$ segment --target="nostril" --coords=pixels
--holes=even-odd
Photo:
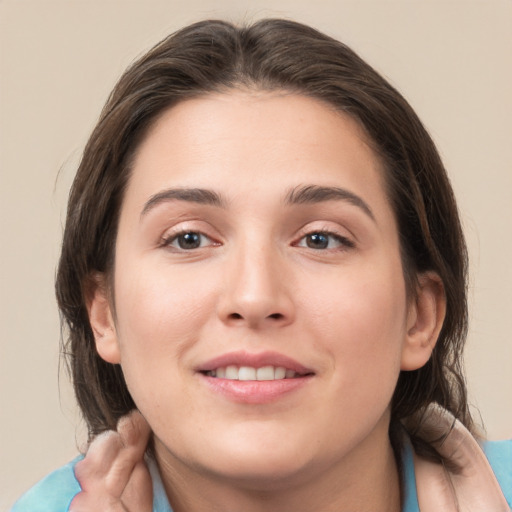
[[[280,320],[284,318],[284,315],[280,313],[275,313],[267,316],[267,318],[269,318],[275,320]],[[242,314],[236,313],[231,313],[228,317],[232,320],[241,320],[244,318]]]

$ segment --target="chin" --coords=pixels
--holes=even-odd
[[[239,454],[235,457],[229,458],[223,464],[219,464],[213,467],[209,464],[209,468],[204,468],[219,478],[227,480],[232,483],[237,482],[240,487],[255,491],[271,491],[286,488],[299,483],[303,480],[307,480],[307,475],[311,465],[304,461],[295,459],[291,461],[290,457],[266,457],[261,453],[259,457],[249,456],[244,456],[244,454]]]
[[[212,440],[211,448],[204,453],[208,453],[208,459],[203,461],[204,466],[211,472],[231,481],[238,481],[241,486],[255,490],[270,490],[286,487],[303,479],[305,474],[309,474],[311,469],[318,465],[318,459],[322,459],[320,450],[314,453],[307,449],[316,444],[300,436],[277,432],[272,435],[267,430],[263,436],[261,430],[257,433],[249,430],[244,437],[239,432],[237,436],[229,435]]]

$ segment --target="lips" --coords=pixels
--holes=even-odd
[[[204,380],[210,390],[235,402],[249,404],[261,404],[273,402],[290,393],[303,387],[314,375],[314,371],[304,366],[293,359],[275,352],[265,352],[257,354],[252,354],[246,351],[230,353],[212,359],[199,366],[196,370]]]
[[[286,378],[294,378],[314,374],[313,370],[306,367],[295,360],[280,353],[267,351],[255,354],[244,351],[240,351],[222,355],[207,361],[199,366],[197,371],[212,377],[225,378],[232,380],[278,380]]]
[[[296,378],[301,375],[293,370],[280,366],[274,367],[276,366],[269,365],[257,368],[248,366],[240,366],[230,365],[226,367],[222,367],[206,372],[206,375],[212,377],[230,380],[251,381],[264,381],[281,380],[287,378]]]

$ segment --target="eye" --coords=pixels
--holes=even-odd
[[[320,250],[342,248],[342,247],[349,248],[354,247],[354,243],[345,237],[342,236],[335,233],[320,231],[309,233],[301,238],[297,246],[302,247],[306,247],[311,249]]]
[[[174,234],[164,239],[163,245],[176,249],[185,251],[197,249],[212,245],[215,243],[208,237],[202,233],[194,231],[186,231],[180,233]]]

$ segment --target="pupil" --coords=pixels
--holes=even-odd
[[[328,247],[328,237],[325,235],[320,233],[316,233],[316,234],[309,235],[307,239],[307,246],[310,248],[319,249],[323,249]]]
[[[200,234],[191,232],[190,233],[186,233],[179,236],[178,241],[180,248],[185,249],[192,249],[200,247]]]

